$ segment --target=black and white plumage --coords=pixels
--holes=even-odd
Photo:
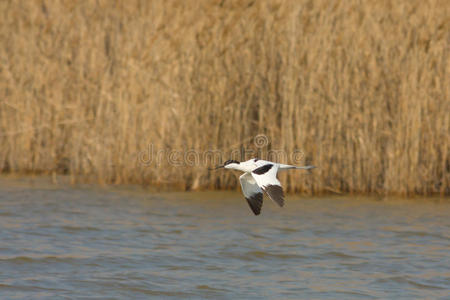
[[[282,164],[258,159],[254,158],[244,162],[240,162],[233,160],[228,160],[222,165],[215,168],[215,169],[222,168],[233,169],[244,172],[239,178],[244,196],[254,214],[259,215],[261,211],[263,200],[263,193],[266,193],[267,196],[281,207],[284,205],[284,195],[282,187],[276,175],[279,170],[296,169],[303,169],[307,170],[315,168],[315,166],[297,166]]]

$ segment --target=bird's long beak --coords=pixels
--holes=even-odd
[[[224,168],[224,165],[219,165],[221,166],[218,166],[214,168],[207,168],[210,170],[216,170],[222,168]]]

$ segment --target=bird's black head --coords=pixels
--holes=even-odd
[[[216,170],[222,168],[226,168],[227,165],[234,163],[238,164],[241,163],[235,160],[228,160],[222,165],[218,166],[214,168],[209,168],[209,170]]]
[[[228,160],[224,162],[223,166],[225,166],[229,164],[234,163],[238,164],[241,162],[234,160]]]

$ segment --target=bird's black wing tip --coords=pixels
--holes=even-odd
[[[261,212],[261,210],[263,202],[263,194],[261,193],[257,193],[255,194],[254,194],[249,197],[245,197],[246,200],[252,211],[255,215],[259,215]]]
[[[264,190],[269,197],[281,207],[285,206],[284,205],[284,193],[282,187],[279,185],[268,185],[264,187]]]

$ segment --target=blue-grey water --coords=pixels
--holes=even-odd
[[[384,299],[391,298],[450,299],[450,201],[443,199],[402,200],[342,197],[303,198],[290,195],[282,209],[269,200],[265,199],[262,215],[255,218],[238,192],[168,193],[155,193],[123,189],[102,190],[52,186],[44,187],[37,184],[8,184],[4,180],[0,186],[0,299],[145,299],[149,298],[200,299]]]

